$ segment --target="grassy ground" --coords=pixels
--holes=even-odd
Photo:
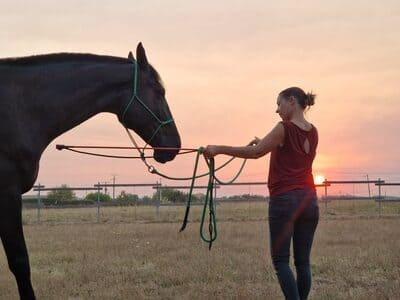
[[[218,206],[219,236],[211,252],[199,239],[199,225],[200,207],[192,207],[192,221],[183,233],[178,232],[184,211],[182,207],[160,207],[160,222],[147,222],[158,219],[154,208],[134,207],[101,208],[101,223],[96,223],[96,208],[47,210],[43,211],[41,224],[36,223],[36,210],[24,210],[25,233],[30,253],[33,283],[39,299],[283,299],[269,257],[268,232],[265,203],[243,203],[239,204],[223,204]],[[385,206],[379,218],[376,203],[360,203],[336,202],[327,204],[327,209],[321,204],[321,219],[317,232],[312,255],[312,264],[314,279],[310,299],[400,299],[400,203]],[[4,253],[0,250],[0,299],[18,299],[13,275],[8,271]]]

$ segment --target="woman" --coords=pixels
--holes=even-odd
[[[248,146],[238,147],[215,145],[210,145],[205,148],[204,155],[209,158],[222,154],[243,158],[259,158],[271,152],[268,185],[270,194],[269,211],[269,220],[271,255],[273,264],[282,290],[286,299],[307,299],[311,286],[310,254],[314,233],[318,224],[319,212],[312,172],[312,164],[315,157],[318,140],[318,136],[316,128],[304,118],[305,111],[314,104],[315,95],[311,93],[306,93],[298,87],[291,87],[280,92],[277,101],[277,112],[282,119],[263,139],[254,138]],[[290,246],[292,239],[293,243],[294,260],[297,274],[296,280],[289,266]]]

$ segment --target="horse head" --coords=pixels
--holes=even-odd
[[[129,102],[124,102],[121,112],[118,116],[120,122],[126,127],[133,130],[148,144],[154,148],[154,157],[156,161],[164,163],[173,159],[177,154],[181,145],[181,140],[165,97],[165,90],[159,75],[152,65],[148,62],[145,51],[141,43],[139,43],[136,50],[136,61],[130,51],[128,58],[132,63],[133,73],[132,84],[132,93]],[[157,147],[161,147],[176,148],[172,150],[157,149]]]

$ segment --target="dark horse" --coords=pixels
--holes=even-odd
[[[160,121],[173,120],[165,98],[165,91],[160,78],[155,69],[148,63],[144,49],[140,42],[136,50],[136,62],[131,54],[126,58],[80,54],[55,54],[18,58],[0,59],[0,235],[7,258],[9,267],[16,279],[21,299],[35,299],[30,277],[30,265],[23,232],[21,212],[21,195],[31,189],[37,177],[41,155],[51,141],[63,133],[101,112],[109,112],[117,115],[120,122],[128,128],[133,130],[145,141],[153,147],[167,147],[180,148],[181,144],[177,128],[173,122],[168,122],[160,128]],[[154,149],[154,157],[156,161],[163,163],[174,159],[179,150],[160,150]],[[131,102],[134,86],[133,81],[137,81],[137,93],[141,103]]]

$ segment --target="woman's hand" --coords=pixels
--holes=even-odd
[[[209,159],[212,158],[218,154],[219,154],[218,150],[218,146],[216,145],[208,145],[207,147],[203,149],[203,155],[207,158]]]

